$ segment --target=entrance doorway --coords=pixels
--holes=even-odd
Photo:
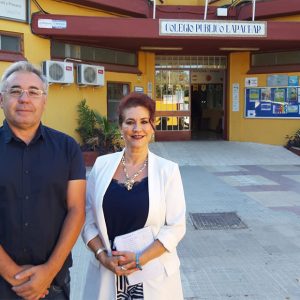
[[[223,96],[223,83],[205,83],[199,84],[191,84],[191,118],[192,124],[191,128],[192,132],[192,139],[202,139],[206,140],[213,139],[223,139],[223,122],[224,113]]]
[[[215,139],[223,139],[224,123],[224,113],[225,103],[224,99],[225,75],[225,71],[227,67],[227,62],[226,57],[218,56],[165,56],[156,56],[155,90],[156,110],[156,139],[161,141],[166,140]]]

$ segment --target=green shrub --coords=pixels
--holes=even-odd
[[[298,129],[294,134],[290,136],[288,134],[286,137],[287,141],[288,140],[286,144],[286,148],[295,147],[296,147],[300,148],[300,129]]]
[[[124,146],[118,127],[115,123],[111,123],[108,119],[92,109],[88,106],[84,98],[77,106],[78,118],[78,126],[76,130],[80,136],[82,143],[80,148],[84,151],[97,151],[101,154],[104,154],[121,150]]]
[[[94,111],[90,109],[86,102],[86,99],[84,99],[78,104],[77,108],[78,116],[77,122],[78,120],[78,127],[75,129],[78,133],[81,139],[82,143],[83,144],[87,144],[90,139],[95,136],[96,132],[96,121]]]
[[[120,132],[118,127],[116,124],[109,121],[106,116],[101,116],[98,112],[94,112],[97,125],[98,125],[98,144],[101,152],[107,153],[112,152],[118,151],[122,149],[122,143]]]

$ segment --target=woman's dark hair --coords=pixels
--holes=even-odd
[[[121,126],[124,120],[124,115],[123,117],[124,110],[125,110],[129,108],[136,107],[140,106],[146,108],[149,112],[149,119],[152,127],[154,126],[155,106],[155,101],[148,96],[142,93],[133,92],[122,98],[122,99],[119,104],[118,109],[119,121],[119,125]]]

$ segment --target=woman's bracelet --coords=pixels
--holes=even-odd
[[[136,262],[136,268],[139,268],[137,269],[142,270],[142,266],[140,264],[140,254],[138,253],[136,253],[135,264]]]
[[[98,261],[99,260],[98,257],[100,254],[100,253],[105,252],[107,253],[107,251],[105,247],[101,247],[95,251],[95,257]]]

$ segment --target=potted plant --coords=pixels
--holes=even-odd
[[[81,148],[86,166],[92,166],[99,154],[96,144],[91,141],[97,135],[95,115],[92,109],[90,109],[86,102],[86,99],[83,99],[77,106],[78,117],[77,122],[78,120],[78,127],[74,130],[79,134],[81,141]]]
[[[97,125],[98,132],[97,139],[98,137],[97,143],[100,153],[103,154],[119,151],[123,148],[124,144],[122,138],[121,140],[121,135],[117,125],[115,123],[109,122],[109,121],[106,116],[101,116],[98,112],[94,112]]]
[[[294,134],[290,136],[288,134],[286,137],[287,141],[288,140],[285,146],[287,149],[300,156],[300,129],[298,129]]]
[[[101,155],[121,150],[123,146],[123,142],[117,125],[108,121],[107,117],[101,115],[97,112],[91,109],[87,104],[85,98],[77,105],[78,119],[78,126],[76,129],[81,139],[81,148],[85,162],[86,166],[92,166],[99,155]]]

